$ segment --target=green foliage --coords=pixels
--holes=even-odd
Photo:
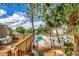
[[[48,35],[50,32],[49,28],[44,26],[45,27],[40,27],[36,29],[35,28],[35,33],[36,35],[43,34]]]
[[[42,30],[42,28],[37,28],[35,32],[38,36],[40,33],[42,33],[43,28]]]
[[[77,25],[77,31],[79,34],[79,22]]]
[[[67,22],[65,17],[64,8],[63,4],[58,4],[60,5],[55,4],[51,4],[49,5],[47,10],[44,9],[45,6],[43,4],[43,8],[41,13],[41,17],[42,19],[49,28],[58,27],[59,27],[64,24],[66,24],[66,22]]]
[[[13,35],[14,30],[11,28],[9,28],[9,37],[10,35],[12,39],[15,40],[16,39],[14,33]]]
[[[69,56],[73,55],[73,44],[71,42],[67,43],[69,42],[65,42],[64,46],[65,44],[65,46],[64,50],[66,55]]]
[[[24,27],[17,27],[16,29],[16,33],[17,32],[24,34],[26,30]]]
[[[14,31],[12,28],[9,28],[9,35],[12,36]]]
[[[32,29],[30,28],[28,29],[26,29],[26,33],[32,33]]]

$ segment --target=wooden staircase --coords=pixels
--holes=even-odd
[[[17,51],[17,56],[31,56],[34,55],[30,52],[27,52],[20,50]]]
[[[9,50],[8,52],[8,56],[30,56],[34,55],[30,52],[27,51],[30,49],[31,42],[34,40],[32,40],[32,36],[27,37],[29,38],[26,37],[25,39],[19,40],[21,41],[17,43],[14,47],[14,48]],[[29,40],[30,40],[30,41],[29,42]]]
[[[10,51],[8,52],[8,56],[32,56],[34,55],[30,52],[23,51],[18,49],[18,50],[13,51],[15,52]]]

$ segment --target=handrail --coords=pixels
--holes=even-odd
[[[24,45],[29,43],[27,42],[29,38],[30,39],[32,40],[32,35],[30,36],[28,36],[24,39],[19,42],[15,45],[14,45],[12,49],[11,49],[7,52],[8,54],[8,56],[18,56],[20,54],[22,56],[27,55],[27,53],[26,55],[24,51],[28,50],[27,49],[27,45]],[[31,42],[30,41],[30,43],[31,43]],[[23,48],[23,46],[24,46],[24,47]]]
[[[15,45],[16,48],[18,46],[26,40],[30,38],[32,36],[28,36],[28,37],[22,40],[22,41]]]

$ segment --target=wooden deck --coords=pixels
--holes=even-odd
[[[4,47],[0,49],[0,56],[20,56],[18,55],[23,56],[28,54],[28,51],[33,40],[32,41],[32,37],[33,36],[29,35],[27,36],[23,39],[16,39],[16,41],[6,45],[1,45]],[[27,52],[26,54],[24,53]],[[19,55],[19,53],[20,53],[20,54]]]

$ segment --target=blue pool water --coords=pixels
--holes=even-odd
[[[35,40],[39,40],[37,41],[43,40],[43,37],[39,35],[36,35],[35,38]]]

